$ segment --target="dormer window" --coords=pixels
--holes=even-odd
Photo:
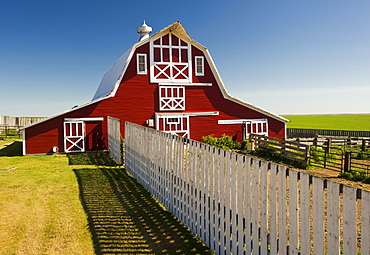
[[[202,56],[196,56],[195,59],[195,75],[198,76],[204,76],[204,57]]]
[[[137,54],[137,74],[147,74],[147,59],[146,54]]]

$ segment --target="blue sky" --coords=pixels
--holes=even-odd
[[[95,1],[77,0],[51,1],[2,0],[0,11],[0,115],[21,116],[51,116],[91,100],[105,72],[127,49],[140,38],[135,29],[141,25],[144,17],[155,33],[179,19],[192,38],[208,48],[228,92],[233,96],[277,114],[370,113],[370,1],[313,0],[307,1],[288,0],[276,1],[268,0],[202,1]]]

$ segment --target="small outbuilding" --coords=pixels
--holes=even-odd
[[[23,128],[23,151],[24,155],[37,154],[46,154],[58,151],[63,153],[108,150],[108,115],[121,120],[121,134],[124,134],[124,122],[128,121],[169,133],[200,141],[203,136],[213,134],[220,137],[224,133],[240,141],[251,133],[262,134],[277,138],[285,138],[287,119],[233,97],[228,94],[208,50],[190,37],[180,22],[176,22],[156,33],[150,36],[152,29],[144,23],[138,30],[141,37],[105,74],[91,102],[82,105],[32,124]]]

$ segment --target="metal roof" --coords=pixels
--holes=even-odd
[[[121,80],[121,76],[125,67],[128,63],[129,61],[129,57],[133,47],[132,47],[127,51],[125,52],[109,70],[105,73],[101,82],[92,100],[93,101],[100,98],[104,97],[108,95],[112,92],[115,87],[117,82]]]

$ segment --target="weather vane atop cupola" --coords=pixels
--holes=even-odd
[[[147,25],[146,26],[145,20],[144,18],[143,25],[137,28],[137,33],[141,34],[140,35],[140,37],[139,41],[143,40],[149,37],[149,35],[152,31],[152,27],[151,27]]]

